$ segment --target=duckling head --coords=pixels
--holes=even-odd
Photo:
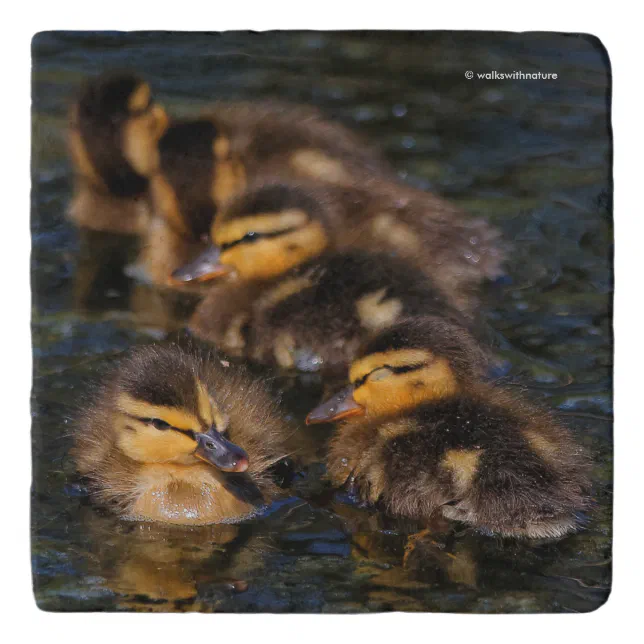
[[[471,335],[459,323],[438,316],[404,321],[384,331],[367,343],[350,366],[349,377],[350,385],[307,415],[306,424],[330,422],[357,416],[367,416],[373,418],[392,416],[412,409],[424,403],[440,401],[457,395],[482,373],[485,355]]]
[[[251,190],[232,202],[215,220],[211,233],[213,244],[193,262],[175,271],[171,279],[176,282],[206,281],[228,275],[243,280],[266,280],[278,277],[290,269],[320,255],[328,247],[329,239],[321,218],[322,207],[304,190],[294,186],[275,184]]]
[[[242,472],[248,468],[248,457],[245,451],[224,437],[229,423],[229,418],[214,398],[212,390],[204,381],[202,364],[197,358],[177,347],[146,346],[133,349],[119,365],[117,377],[108,393],[111,400],[111,424],[119,450],[131,459],[140,463],[171,463],[188,466],[206,462],[223,471]]]
[[[146,190],[148,179],[158,166],[159,160],[156,143],[169,123],[164,109],[154,103],[149,85],[137,75],[128,72],[104,74],[92,79],[86,83],[77,102],[72,109],[71,138],[71,152],[79,172],[92,180],[102,182],[112,194],[125,197],[137,195]]]

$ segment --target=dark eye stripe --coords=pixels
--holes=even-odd
[[[219,245],[222,252],[243,243],[253,243],[262,239],[272,238],[288,234],[297,230],[298,230],[298,227],[291,227],[283,230],[271,232],[259,232],[251,231],[247,233],[239,239],[234,241]]]
[[[396,366],[392,366],[385,364],[374,369],[360,378],[354,381],[353,386],[357,388],[361,387],[367,380],[371,374],[380,369],[385,368],[389,369],[392,373],[397,374],[405,373],[417,370],[429,364],[425,362],[411,365]]]
[[[165,421],[161,419],[155,418],[145,418],[130,416],[141,422],[146,424],[150,424],[160,431],[164,431],[171,430],[179,432],[195,440],[196,440],[194,430],[186,430],[174,427]]]

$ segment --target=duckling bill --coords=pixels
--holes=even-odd
[[[237,368],[220,366],[216,361],[173,345],[137,347],[131,350],[107,376],[89,405],[80,412],[76,423],[74,456],[80,473],[88,478],[92,496],[124,518],[188,525],[197,525],[236,521],[257,511],[257,507],[270,501],[278,492],[267,471],[287,454],[286,441],[291,432],[263,387]]]
[[[349,369],[350,386],[335,398],[313,410],[306,419],[309,424],[342,420],[332,441],[328,457],[328,473],[336,485],[352,484],[364,501],[380,504],[390,514],[427,521],[436,514],[463,522],[483,532],[507,537],[534,538],[559,537],[579,529],[581,512],[589,506],[588,463],[584,452],[569,432],[551,414],[500,387],[483,382],[485,355],[470,335],[456,323],[434,315],[403,322],[379,334],[362,348]]]

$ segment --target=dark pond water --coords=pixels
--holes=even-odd
[[[38,605],[49,610],[372,611],[578,612],[597,608],[609,593],[611,561],[612,401],[610,141],[607,110],[609,71],[601,46],[586,37],[547,34],[274,32],[262,34],[80,33],[42,33],[34,40],[32,265],[34,378],[33,401],[33,575]],[[119,522],[94,510],[75,478],[67,453],[70,411],[99,365],[130,345],[159,339],[174,327],[180,305],[121,274],[133,250],[117,237],[80,235],[63,219],[72,184],[64,146],[67,102],[85,76],[113,67],[134,67],[146,76],[172,115],[197,113],[212,99],[254,99],[271,96],[313,104],[379,143],[406,182],[449,196],[469,212],[493,220],[514,245],[506,280],[488,287],[488,321],[497,334],[505,375],[560,412],[594,456],[595,507],[583,532],[553,543],[516,544],[457,530],[422,545],[402,567],[403,545],[416,528],[353,505],[324,486],[322,465],[314,465],[295,479],[292,495],[261,517],[241,525],[185,530]],[[320,395],[319,382],[294,382],[278,375],[272,384],[297,422]],[[558,80],[466,80],[466,72],[557,72]],[[312,437],[323,445],[324,429]]]

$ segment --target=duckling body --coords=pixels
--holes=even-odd
[[[90,79],[83,88],[77,101],[71,106],[68,143],[75,176],[74,194],[68,210],[68,217],[77,225],[91,229],[126,234],[138,234],[145,230],[151,211],[148,189],[150,176],[156,171],[158,160],[155,144],[167,125],[167,117],[163,109],[153,102],[149,85],[134,73],[109,73]]]
[[[328,473],[337,486],[350,482],[364,501],[381,503],[388,513],[424,521],[440,513],[446,518],[461,521],[484,532],[509,537],[541,538],[559,537],[578,528],[580,512],[588,506],[587,464],[583,451],[566,428],[557,423],[550,414],[515,395],[480,380],[481,355],[471,337],[455,323],[432,317],[403,323],[384,332],[365,347],[350,368],[351,387],[310,413],[308,421],[313,423],[345,418],[329,448]]]
[[[445,294],[409,264],[385,254],[371,254],[360,251],[328,254],[290,270],[281,278],[269,282],[232,283],[221,289],[215,286],[198,306],[190,323],[190,331],[227,351],[244,354],[259,362],[307,371],[339,372],[347,366],[364,340],[402,317],[426,314],[437,311],[449,315],[450,309]]]
[[[173,346],[145,346],[132,349],[105,381],[76,423],[74,456],[80,473],[88,478],[92,494],[97,501],[108,506],[124,518],[188,525],[234,522],[253,513],[276,494],[277,490],[266,470],[286,454],[286,440],[291,432],[262,386],[234,367],[226,368],[217,362]]]
[[[362,141],[360,137],[337,123],[326,119],[316,108],[272,101],[254,103],[234,102],[216,103],[208,114],[220,134],[215,151],[220,167],[220,178],[216,179],[213,190],[219,206],[233,194],[237,194],[257,177],[279,176],[311,179],[333,184],[350,185],[356,182],[373,181],[374,177],[393,178],[395,173],[376,149]]]

